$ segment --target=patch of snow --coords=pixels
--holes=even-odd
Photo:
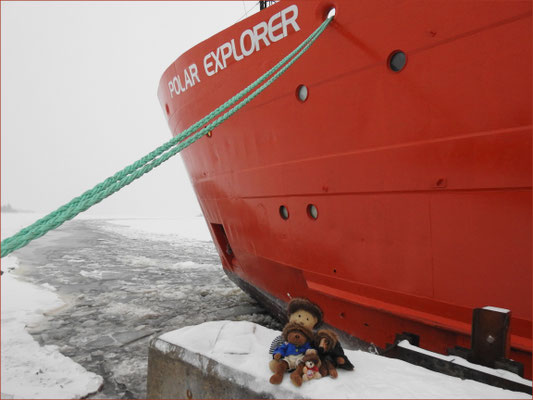
[[[254,333],[256,326],[252,324],[245,324],[243,327],[242,324],[233,324],[229,325],[224,325],[224,329],[221,330],[213,347],[213,353],[228,354],[251,354],[253,347],[253,343]]]
[[[125,264],[129,264],[133,266],[150,266],[157,267],[158,265],[158,260],[151,258],[139,255],[126,255],[122,257],[121,258]]]
[[[210,264],[202,264],[191,261],[185,261],[183,262],[179,262],[175,264],[172,265],[171,268],[180,269],[202,269],[209,270],[218,269],[222,268],[218,265]]]
[[[156,315],[154,311],[150,309],[134,304],[130,304],[122,303],[117,302],[110,305],[105,309],[106,313],[118,315],[127,315],[133,317],[143,317],[151,315]]]
[[[161,335],[154,343],[155,347],[163,352],[173,351],[173,344],[182,347],[182,359],[200,368],[207,368],[209,358],[218,362],[217,372],[226,378],[248,387],[257,392],[271,393],[276,398],[412,398],[510,398],[531,399],[527,394],[505,390],[469,380],[463,380],[435,372],[398,360],[392,359],[361,351],[345,350],[347,357],[357,366],[354,371],[339,370],[338,379],[327,377],[306,382],[299,389],[290,382],[289,374],[286,374],[281,385],[273,385],[268,382],[272,374],[268,366],[271,357],[268,353],[269,344],[280,333],[250,322],[214,321],[187,327]]]
[[[176,237],[185,238],[189,240],[206,241],[210,242],[212,239],[204,217],[182,217],[180,218],[166,218],[128,219],[124,218],[110,219],[106,219],[106,224],[101,228],[133,238],[141,238],[154,235],[160,240],[175,241]]]
[[[101,271],[88,271],[82,270],[79,272],[82,276],[94,279],[101,280],[103,272]]]
[[[132,360],[124,360],[116,366],[113,366],[112,370],[114,379],[121,381],[126,379],[135,371],[146,370],[146,360],[135,360],[133,363]]]
[[[42,287],[48,290],[54,292],[58,290],[53,286],[47,283],[44,283],[40,285],[42,286]]]
[[[484,309],[494,311],[502,313],[506,313],[505,314],[510,312],[510,310],[503,308],[490,306],[486,306],[482,308]]]
[[[522,384],[532,386],[532,381],[523,378],[512,372],[500,369],[495,369],[472,363],[463,358],[452,355],[448,356],[432,352],[422,348],[412,345],[406,339],[398,343],[398,346],[427,355],[431,356],[476,370]]]
[[[62,355],[55,346],[47,346],[41,347],[26,330],[26,326],[35,326],[42,320],[44,312],[48,312],[65,305],[56,294],[42,287],[33,285],[19,280],[10,272],[5,272],[1,279],[1,376],[2,398],[80,398],[97,391],[103,382],[103,378],[86,370],[81,366],[70,359]],[[18,260],[12,254],[2,259],[2,270],[9,271],[18,266]]]
[[[11,254],[3,258],[2,259],[0,264],[1,268],[1,271],[5,273],[14,270],[19,267],[19,263],[18,258],[17,258]]]
[[[76,259],[69,259],[68,262],[71,263],[84,263],[85,261],[86,260]]]

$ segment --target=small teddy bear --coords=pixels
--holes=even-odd
[[[322,377],[321,373],[319,371],[320,365],[321,367],[321,362],[319,357],[316,351],[308,351],[302,360],[303,367],[302,372],[303,372],[302,379],[304,381],[308,381],[312,379],[318,379]]]
[[[275,384],[279,384],[282,382],[285,372],[290,369],[296,369],[302,359],[307,351],[311,350],[311,343],[313,339],[313,332],[301,325],[294,323],[288,323],[284,328],[282,334],[285,342],[276,348],[273,353],[273,357],[276,361],[275,368],[273,368],[274,375],[271,376],[270,383]]]
[[[334,331],[327,329],[321,329],[316,334],[314,340],[314,347],[318,349],[318,353],[322,361],[322,365],[320,369],[322,376],[330,375],[333,378],[337,378],[338,375],[337,368],[341,368],[347,370],[353,370],[354,366],[345,355],[337,335]]]

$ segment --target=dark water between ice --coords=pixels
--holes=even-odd
[[[146,394],[148,344],[151,338],[164,332],[211,320],[249,320],[274,329],[280,329],[281,325],[270,317],[264,309],[232,283],[223,273],[215,247],[211,242],[178,239],[174,241],[154,239],[154,235],[144,238],[131,238],[102,228],[107,222],[100,220],[75,220],[34,242],[16,253],[21,265],[19,272],[26,280],[38,284],[50,284],[70,305],[48,316],[46,322],[30,332],[42,345],[56,345],[63,354],[104,378],[104,387],[92,398],[144,398]]]

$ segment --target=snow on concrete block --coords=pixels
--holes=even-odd
[[[406,349],[443,360],[453,364],[460,365],[475,370],[479,371],[485,374],[491,375],[527,386],[533,386],[531,381],[521,377],[514,373],[501,369],[496,369],[473,363],[470,362],[465,359],[455,355],[442,355],[410,344],[406,339],[398,343],[398,346]]]
[[[511,312],[509,311],[511,310],[507,309],[498,307],[490,306],[486,306],[482,309],[498,312],[506,314]]]
[[[255,324],[247,322],[216,321],[183,328],[160,336],[151,342],[149,351],[147,393],[148,398],[274,398],[273,390],[284,398],[293,398],[300,397],[298,393],[281,388],[274,388],[262,374],[257,375],[257,370],[265,370],[264,356],[256,360],[254,356],[265,352],[264,341],[272,340],[278,333]],[[268,371],[268,356],[266,367]]]
[[[166,333],[151,342],[149,352],[148,375],[148,398],[351,398],[485,398],[530,398],[528,394],[509,391],[468,380],[463,380],[434,372],[402,361],[360,351],[346,350],[346,354],[355,366],[355,371],[340,370],[337,380],[327,377],[306,382],[299,388],[292,384],[287,373],[281,385],[269,384],[271,373],[268,366],[271,356],[267,353],[271,342],[280,333],[247,321],[212,321]]]

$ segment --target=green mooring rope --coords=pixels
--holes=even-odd
[[[303,55],[326,28],[334,17],[327,19],[305,40],[296,48],[257,80],[219,107],[184,131],[131,165],[118,172],[76,198],[10,237],[1,242],[1,257],[5,256],[54,229],[101,201],[164,162],[187,147],[219,125],[247,104],[274,82],[298,59]],[[197,130],[203,125],[233,106],[233,108],[197,132]],[[247,97],[241,100],[266,79],[271,76],[266,82]]]

